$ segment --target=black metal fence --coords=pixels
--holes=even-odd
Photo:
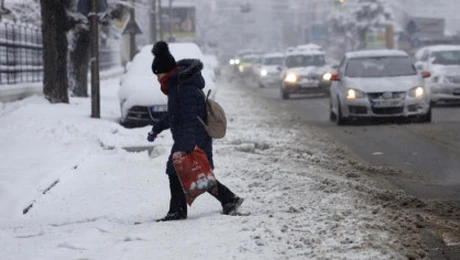
[[[38,82],[42,80],[43,74],[43,70],[42,53],[43,49],[42,44],[42,37],[40,29],[34,26],[27,26],[14,24],[6,22],[2,22],[0,25],[0,85],[21,83],[28,82]]]
[[[21,83],[36,82],[41,82],[43,78],[43,47],[41,29],[34,26],[19,25],[8,22],[0,22],[0,85],[5,85]],[[105,70],[120,66],[120,58],[119,49],[114,47],[115,43],[110,46],[100,46],[99,61],[100,59],[100,70]]]

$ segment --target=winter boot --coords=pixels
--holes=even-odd
[[[241,205],[243,203],[244,199],[239,197],[235,197],[235,199],[230,202],[223,204],[223,212],[221,212],[225,215],[236,215],[238,209]]]
[[[182,208],[181,208],[177,211],[168,212],[166,216],[160,219],[156,220],[156,222],[160,222],[169,221],[186,219],[187,217],[187,211]]]

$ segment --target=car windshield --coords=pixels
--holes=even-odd
[[[433,52],[433,56],[434,60],[433,59],[433,64],[448,65],[460,65],[460,51],[458,50],[454,50],[456,51],[443,51]]]
[[[251,63],[256,63],[256,62],[258,58],[256,57],[245,57],[243,58],[242,58],[241,62],[244,63],[248,63],[253,64]]]
[[[354,78],[359,77],[392,77],[403,76],[416,75],[417,71],[411,61],[408,57],[368,57],[364,58],[356,58],[350,59],[347,65],[345,73],[346,76]]]
[[[283,61],[283,58],[281,57],[266,57],[268,58],[264,58],[263,63],[263,65],[281,65]]]
[[[325,57],[324,55],[293,55],[286,58],[286,67],[289,68],[301,67],[316,66],[323,66],[326,64]]]

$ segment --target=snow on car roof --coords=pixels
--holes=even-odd
[[[275,52],[271,53],[268,53],[263,56],[265,58],[280,57],[284,57],[284,54],[279,52]]]
[[[325,52],[321,51],[317,49],[295,49],[287,53],[287,56],[298,55],[325,55]]]
[[[432,45],[434,46],[429,46],[425,48],[428,49],[433,52],[440,51],[447,51],[460,50],[460,45]]]
[[[384,49],[380,50],[366,50],[354,51],[346,53],[346,58],[355,58],[372,57],[391,56],[407,56],[409,55],[405,52],[400,50],[393,50]]]
[[[200,59],[200,61],[203,57],[203,54],[201,50],[195,43],[187,42],[184,42],[180,43],[168,43],[168,46],[171,53],[177,61],[181,60],[182,59]],[[141,53],[149,53],[147,54],[142,54],[149,56],[153,61],[153,56],[151,53],[152,47],[153,49],[153,44],[148,44],[150,45],[146,45],[141,49]]]

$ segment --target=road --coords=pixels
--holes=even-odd
[[[460,107],[437,107],[433,109],[433,122],[429,124],[423,124],[402,122],[380,123],[376,124],[364,123],[347,126],[338,126],[328,120],[329,114],[329,101],[327,97],[294,96],[288,100],[281,100],[278,88],[258,88],[254,85],[247,85],[255,94],[272,101],[283,103],[286,109],[291,109],[300,113],[307,122],[328,134],[338,143],[347,147],[358,157],[375,166],[383,166],[401,170],[404,174],[391,177],[390,182],[402,189],[408,194],[424,199],[447,200],[459,201],[460,197]]]

